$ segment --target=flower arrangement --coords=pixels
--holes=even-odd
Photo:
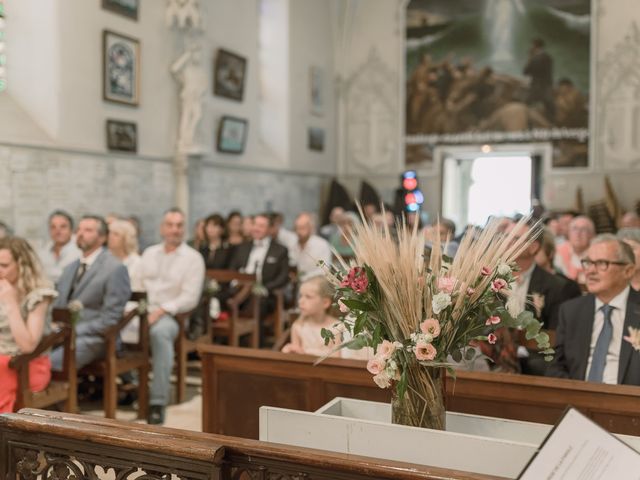
[[[416,230],[399,224],[396,241],[387,227],[380,229],[365,222],[354,227],[349,240],[355,254],[355,260],[350,266],[339,257],[340,267],[324,266],[327,277],[337,290],[336,297],[341,313],[340,322],[349,339],[335,348],[358,349],[370,346],[374,354],[366,366],[376,384],[382,388],[395,387],[394,399],[401,403],[406,395],[415,400],[405,413],[409,418],[398,423],[422,424],[439,402],[442,411],[434,414],[437,418],[430,426],[444,429],[444,368],[451,370],[453,361],[471,360],[478,353],[468,345],[473,342],[496,342],[496,330],[504,327],[525,329],[527,339],[535,339],[548,361],[553,355],[547,334],[540,331],[541,325],[528,310],[519,311],[518,302],[510,302],[515,266],[513,262],[533,239],[534,234],[517,238],[512,234],[505,235],[499,232],[497,222],[491,223],[477,236],[470,232],[462,240],[454,260],[442,255],[440,239],[435,239],[430,255],[426,254],[424,237]],[[335,331],[323,329],[322,334],[326,344],[337,340]]]

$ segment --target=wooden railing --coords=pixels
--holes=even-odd
[[[497,478],[469,473],[376,459],[249,440],[125,422],[98,417],[25,409],[18,413],[0,416],[0,479],[53,480],[107,479],[130,480],[140,477],[149,480],[164,480],[168,478],[207,480],[360,480],[383,479],[410,480],[489,480]]]

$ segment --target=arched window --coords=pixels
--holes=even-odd
[[[5,28],[5,7],[4,0],[0,0],[0,93],[7,89],[7,84],[6,59]]]

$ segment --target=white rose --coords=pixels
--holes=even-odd
[[[451,295],[442,292],[435,295],[432,300],[432,305],[433,313],[438,314],[449,306],[451,305]]]
[[[497,273],[500,275],[505,276],[511,273],[511,268],[508,264],[504,263],[502,263],[498,265],[497,269]]]

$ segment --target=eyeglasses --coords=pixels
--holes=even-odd
[[[587,270],[592,267],[594,267],[599,271],[603,272],[608,270],[610,265],[617,265],[624,266],[629,264],[625,262],[616,261],[602,260],[598,260],[582,259],[580,263],[581,263],[583,269]]]

